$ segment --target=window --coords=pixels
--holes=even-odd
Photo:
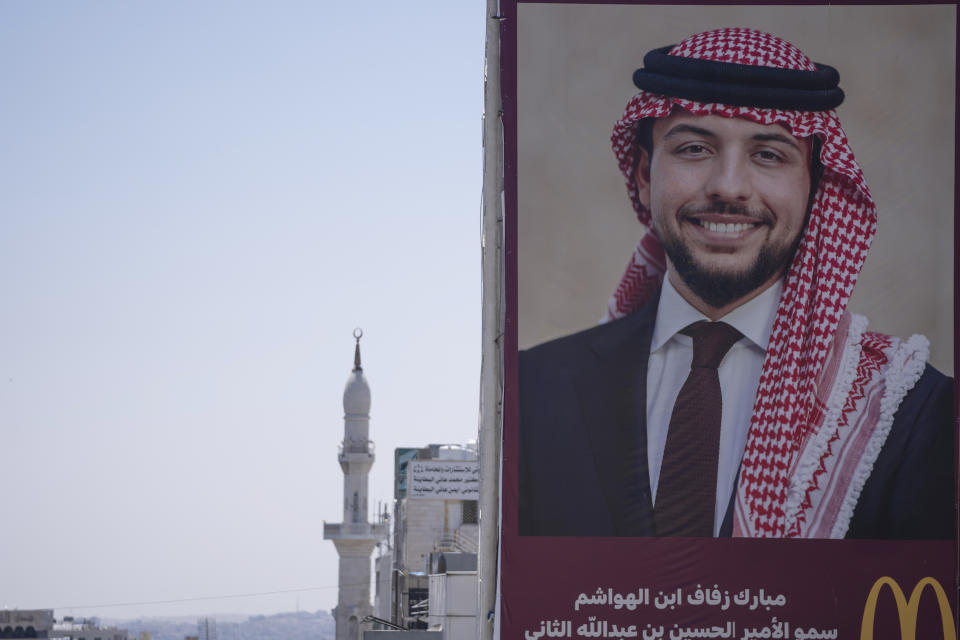
[[[408,594],[408,617],[416,617],[420,615],[426,615],[428,608],[422,604],[429,598],[429,593],[427,588],[410,588]]]
[[[478,500],[465,500],[462,505],[462,522],[465,524],[478,524]]]

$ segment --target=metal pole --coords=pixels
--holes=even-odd
[[[494,617],[497,589],[497,572],[499,537],[499,494],[503,375],[504,292],[503,287],[503,139],[500,60],[500,13],[498,0],[486,0],[485,101],[483,120],[483,145],[482,262],[482,350],[479,419],[480,502],[478,564],[478,595],[477,640],[492,640],[495,634]]]

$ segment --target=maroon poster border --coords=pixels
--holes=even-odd
[[[858,638],[872,588],[877,595],[875,638],[899,638],[898,611],[889,584],[879,588],[881,578],[890,577],[909,596],[921,579],[930,576],[943,585],[956,626],[960,569],[957,541],[877,541],[609,538],[522,537],[517,534],[518,474],[518,391],[517,387],[518,323],[517,8],[523,2],[565,4],[556,0],[502,0],[500,9],[504,146],[504,299],[505,303],[504,368],[504,416],[502,449],[500,597],[500,638],[579,637],[576,629],[591,631],[634,628],[638,637],[652,637],[659,626],[663,638],[695,626],[728,631],[731,622],[738,626],[734,638],[765,628],[795,635],[797,629],[834,629],[840,638]],[[929,588],[923,598],[913,601],[918,637],[942,637],[941,616]],[[960,282],[960,235],[955,232],[954,283]],[[955,179],[955,221],[960,210],[960,187]],[[589,4],[663,4],[611,0]],[[823,4],[804,2],[746,2],[740,4]],[[960,344],[955,327],[954,354],[960,362]],[[960,165],[960,145],[955,145],[955,172]],[[872,1],[841,4],[904,4]],[[954,295],[954,318],[960,308]],[[960,115],[957,111],[956,131],[960,132]],[[706,4],[685,0],[677,4]],[[958,456],[955,443],[955,475]]]

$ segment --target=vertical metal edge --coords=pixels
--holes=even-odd
[[[495,637],[499,530],[499,491],[503,377],[504,286],[503,273],[503,139],[500,46],[500,0],[487,0],[484,77],[484,112],[482,122],[483,155],[482,220],[481,255],[482,265],[482,344],[479,409],[480,511],[479,526],[477,640],[491,640]]]

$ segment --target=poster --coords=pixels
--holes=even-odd
[[[930,364],[953,376],[954,332],[953,304],[956,10],[952,5],[904,6],[674,6],[590,3],[505,2],[501,8],[505,145],[506,325],[499,637],[788,638],[890,638],[929,637],[954,627],[957,616],[957,540],[807,540],[521,535],[520,509],[518,351],[596,326],[641,234],[610,146],[610,130],[635,90],[630,78],[646,52],[708,29],[740,25],[768,32],[792,42],[816,61],[836,66],[847,98],[837,111],[878,208],[879,229],[848,308],[870,318],[870,330],[906,337],[919,332],[930,338]],[[584,465],[596,464],[589,448],[559,454],[553,466],[558,487]]]

